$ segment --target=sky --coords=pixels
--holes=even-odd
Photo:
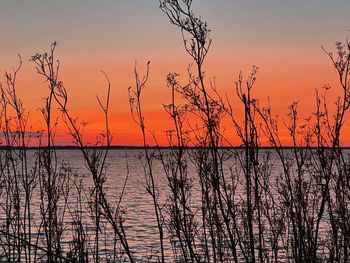
[[[174,72],[184,75],[191,60],[184,50],[180,31],[168,22],[168,18],[159,8],[159,0],[45,0],[0,0],[0,73],[10,69],[18,63],[17,53],[21,53],[24,63],[19,76],[17,90],[27,110],[31,110],[30,121],[37,130],[44,124],[37,109],[43,105],[48,89],[42,78],[36,74],[34,66],[29,60],[31,56],[48,50],[53,40],[58,42],[56,56],[61,62],[61,77],[69,93],[71,111],[82,119],[89,121],[89,127],[86,132],[90,141],[103,127],[103,114],[99,111],[96,95],[103,97],[106,92],[106,82],[100,71],[106,71],[112,84],[110,114],[110,127],[114,137],[113,144],[124,145],[140,145],[141,139],[137,127],[131,118],[128,101],[128,87],[134,85],[133,69],[136,61],[140,72],[144,71],[147,61],[151,61],[150,78],[143,97],[146,128],[156,133],[164,144],[164,132],[170,125],[162,105],[170,102],[170,94],[165,82],[167,73]],[[307,116],[314,110],[314,90],[328,84],[333,86],[335,97],[338,91],[336,75],[329,60],[322,50],[321,44],[328,50],[333,50],[335,41],[344,41],[350,34],[349,14],[350,1],[346,0],[216,0],[193,0],[193,11],[206,20],[211,31],[212,45],[204,67],[209,78],[215,78],[218,90],[230,94],[234,97],[234,82],[241,70],[246,77],[253,66],[258,66],[259,70],[254,95],[264,103],[270,98],[274,111],[282,115],[287,113],[288,105],[298,100],[301,113]],[[70,139],[61,129],[57,136],[58,144],[70,144]],[[1,74],[0,81],[4,82],[3,74]]]

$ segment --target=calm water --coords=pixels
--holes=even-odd
[[[126,176],[128,176],[124,193],[122,199],[121,205],[125,212],[125,223],[126,233],[130,247],[136,258],[141,259],[157,252],[159,248],[159,236],[153,204],[151,196],[147,193],[145,185],[143,150],[136,149],[134,150],[111,150],[108,155],[107,163],[107,191],[112,204],[118,202]],[[59,160],[68,161],[73,170],[81,175],[86,176],[84,181],[85,187],[90,188],[93,186],[91,176],[86,168],[84,160],[79,150],[58,150],[57,155]],[[165,202],[169,193],[168,186],[168,182],[162,165],[160,161],[155,160],[152,167],[160,202]],[[194,191],[193,202],[195,203],[200,199],[198,186],[194,183]],[[188,174],[195,174],[195,168],[189,161]],[[166,240],[166,251],[172,251],[170,243]],[[113,244],[109,241],[108,248]],[[126,173],[129,167],[129,175]],[[108,237],[112,237],[111,231]]]
[[[121,205],[125,212],[124,216],[126,233],[131,250],[136,258],[141,260],[153,253],[157,253],[159,246],[159,238],[154,210],[151,197],[146,191],[143,162],[143,150],[118,150],[110,150],[107,160],[107,166],[106,171],[107,177],[106,188],[111,206],[115,206],[118,202],[126,176],[128,177]],[[83,207],[84,213],[83,224],[86,225],[86,231],[92,233],[94,230],[91,212],[89,208],[88,197],[93,188],[93,185],[91,176],[86,168],[84,160],[79,150],[57,150],[57,154],[58,162],[66,162],[82,179],[82,183],[85,190],[85,198],[83,202]],[[160,202],[165,203],[169,192],[167,179],[160,161],[155,160],[153,164],[153,170],[156,184],[158,189]],[[66,214],[66,222],[64,238],[65,242],[68,247],[73,238],[70,224],[69,213],[77,209],[76,201],[77,197],[75,187],[72,185],[71,193],[69,197],[68,210]],[[110,227],[102,224],[101,235],[101,254],[106,253],[113,248],[113,233]],[[194,176],[193,187],[193,194],[192,201],[194,206],[200,203],[200,193],[198,185],[198,179]],[[37,190],[33,197],[33,218],[38,217],[40,206],[40,196]],[[274,170],[273,174],[276,175],[282,171],[275,156],[272,155],[272,163],[274,166]],[[192,176],[196,174],[194,165],[188,160],[188,174]],[[224,163],[224,168],[228,175],[233,163],[231,160]],[[168,237],[165,237],[166,241],[166,251],[172,251]],[[275,187],[277,176],[271,176],[270,184]],[[238,189],[238,197],[243,193]],[[5,214],[0,218],[5,221]],[[94,240],[90,240],[92,248]],[[127,166],[129,169],[129,175],[127,172]],[[171,254],[167,254],[170,259]]]
[[[123,197],[121,203],[126,212],[125,217],[125,223],[126,233],[131,250],[136,258],[143,261],[143,259],[159,252],[159,236],[153,204],[151,197],[147,192],[145,188],[144,161],[144,151],[139,148],[134,150],[110,150],[107,161],[107,191],[112,204],[118,202],[124,181],[127,175],[127,166],[129,169],[129,173]],[[91,189],[93,185],[91,177],[86,168],[84,160],[79,150],[58,150],[57,155],[59,160],[68,161],[73,170],[86,178],[84,181],[85,188]],[[165,203],[169,193],[168,181],[164,172],[164,168],[159,160],[154,160],[152,164],[153,171],[160,202]],[[201,198],[199,184],[196,176],[196,168],[187,155],[188,172],[189,176],[193,178],[193,188],[191,200],[194,207],[200,207],[200,202]],[[165,236],[165,244],[168,261],[172,261],[172,247],[168,236]],[[113,245],[112,238],[112,232],[107,228],[107,238],[106,249],[110,249]],[[229,175],[233,164],[232,159],[225,162],[224,168],[225,174]],[[238,188],[237,201],[239,202],[243,195],[243,191]],[[275,184],[275,180],[271,180],[270,184]],[[244,179],[241,178],[243,184]],[[92,230],[94,226],[91,224]]]
[[[119,201],[126,177],[128,176],[123,196],[121,202],[121,207],[125,212],[124,217],[125,221],[124,224],[128,242],[134,257],[142,261],[153,254],[157,253],[159,246],[159,235],[152,200],[145,188],[145,179],[143,163],[143,150],[109,150],[108,157],[106,163],[106,181],[105,185],[108,196],[109,203],[112,208],[116,206]],[[91,235],[89,246],[94,248],[94,230],[93,215],[90,208],[88,200],[93,189],[93,183],[91,175],[86,167],[84,159],[80,150],[56,150],[58,168],[62,162],[71,168],[73,173],[77,174],[77,181],[81,179],[84,191],[83,194],[83,224],[86,228],[85,231]],[[65,213],[65,223],[63,237],[66,252],[69,249],[69,245],[73,240],[72,232],[73,224],[70,214],[80,210],[77,206],[77,191],[72,179],[70,183],[71,190],[68,199],[68,206]],[[160,161],[154,161],[153,166],[154,177],[161,202],[165,202],[168,194],[167,179],[164,174]],[[103,221],[101,225],[100,242],[100,255],[111,253],[114,243],[113,244],[114,237],[113,232],[109,224]],[[31,203],[32,215],[34,225],[39,225],[40,221],[40,197],[39,184],[34,192]],[[45,247],[44,241],[45,237],[41,230],[35,229],[32,234],[36,237],[39,230],[39,245]],[[29,166],[31,166],[34,159],[35,150],[29,150],[28,154]],[[6,220],[6,215],[3,208],[0,207],[0,220],[3,225]],[[5,202],[6,188],[0,193],[3,203]],[[170,242],[166,241],[166,251],[172,252]],[[194,167],[189,165],[189,173],[194,173]],[[57,206],[62,207],[63,198]],[[166,256],[170,257],[171,253]]]

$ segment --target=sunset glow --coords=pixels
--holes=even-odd
[[[192,61],[184,49],[180,32],[173,26],[159,9],[157,0],[147,1],[134,0],[130,1],[65,1],[46,2],[35,0],[25,1],[16,0],[0,3],[0,30],[2,37],[0,45],[0,72],[9,71],[18,64],[17,52],[21,54],[24,64],[18,76],[17,90],[26,110],[30,111],[29,121],[35,130],[42,129],[43,121],[38,109],[43,106],[48,90],[43,78],[37,74],[34,65],[29,60],[33,54],[46,52],[53,41],[58,41],[56,57],[61,62],[60,77],[69,93],[69,107],[73,115],[89,122],[85,132],[86,140],[93,143],[97,134],[104,130],[104,119],[96,98],[97,94],[103,101],[106,95],[106,81],[101,70],[107,73],[112,85],[110,103],[110,125],[114,145],[141,145],[141,137],[131,116],[128,98],[128,86],[134,86],[134,72],[135,60],[140,73],[144,72],[146,63],[150,60],[150,77],[143,97],[146,129],[156,135],[159,144],[166,145],[165,131],[171,128],[169,117],[164,111],[163,104],[170,103],[171,95],[165,81],[168,72],[178,72],[186,81],[187,67]],[[215,79],[216,87],[221,94],[227,93],[232,100],[233,106],[238,112],[242,109],[236,98],[234,87],[240,71],[247,77],[253,65],[260,67],[253,93],[263,106],[269,97],[274,112],[283,118],[292,102],[298,101],[301,119],[311,116],[315,109],[315,89],[320,89],[327,84],[332,86],[328,101],[333,102],[340,92],[336,73],[320,45],[333,52],[335,41],[344,41],[348,35],[350,2],[346,0],[332,1],[280,1],[276,0],[260,1],[206,1],[195,1],[194,8],[208,22],[213,42],[205,64],[207,81]],[[73,144],[62,123],[57,129],[57,145]],[[343,134],[350,134],[350,124],[346,119]],[[239,142],[232,131],[228,131],[234,145]],[[350,135],[344,135],[343,144],[350,145]],[[149,144],[155,143],[149,132]],[[232,126],[227,122],[223,123],[228,129]],[[1,81],[4,86],[5,80],[2,73]]]

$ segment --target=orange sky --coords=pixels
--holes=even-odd
[[[30,119],[34,129],[40,129],[43,122],[37,109],[42,106],[48,91],[40,76],[35,73],[34,65],[28,61],[31,55],[48,50],[50,41],[58,40],[57,58],[61,60],[61,77],[69,93],[71,110],[82,119],[90,121],[86,133],[87,139],[93,141],[95,135],[103,129],[103,113],[99,111],[96,94],[103,98],[106,91],[106,82],[99,70],[103,69],[108,75],[112,83],[110,114],[110,127],[114,137],[113,144],[124,145],[140,145],[141,137],[131,117],[128,102],[128,87],[134,85],[133,69],[136,59],[141,73],[145,68],[146,61],[151,60],[151,68],[149,81],[144,93],[144,112],[147,129],[156,132],[160,143],[165,144],[164,131],[169,129],[169,121],[161,104],[170,102],[170,91],[166,88],[165,81],[168,72],[175,72],[185,75],[187,66],[192,62],[183,49],[181,35],[158,9],[156,4],[144,5],[144,13],[128,23],[128,16],[117,12],[134,10],[137,14],[142,11],[133,9],[133,1],[117,5],[109,2],[99,7],[98,12],[92,13],[97,16],[91,18],[93,3],[87,2],[84,10],[78,11],[83,3],[75,3],[70,11],[66,10],[63,4],[55,4],[63,10],[68,22],[62,21],[62,26],[55,25],[53,32],[35,36],[33,40],[24,28],[30,21],[34,29],[36,24],[41,25],[40,18],[29,18],[37,11],[33,9],[23,16],[24,24],[18,27],[18,36],[10,35],[0,47],[1,53],[0,71],[8,70],[17,63],[16,52],[22,53],[24,64],[18,78],[18,93],[27,109],[31,111]],[[205,65],[207,75],[211,78],[215,77],[218,90],[222,93],[231,93],[235,103],[234,83],[240,71],[247,76],[252,66],[256,65],[260,68],[253,96],[260,99],[262,104],[270,97],[274,111],[282,116],[287,112],[288,105],[299,100],[301,116],[310,115],[314,108],[314,90],[326,84],[332,84],[334,95],[338,92],[336,75],[329,60],[321,49],[321,44],[331,51],[336,40],[344,40],[347,34],[345,22],[349,15],[343,10],[350,6],[348,1],[339,1],[339,6],[321,2],[318,6],[313,7],[299,1],[292,6],[269,0],[267,4],[277,6],[276,10],[257,5],[250,15],[257,21],[245,22],[244,12],[248,12],[250,3],[240,2],[236,5],[242,9],[242,15],[236,8],[232,17],[229,10],[235,6],[228,1],[223,1],[220,7],[213,7],[209,1],[204,1],[202,6],[194,5],[207,21],[212,31],[213,43]],[[57,137],[57,144],[70,144],[71,142],[61,127]],[[105,15],[102,11],[108,9],[115,11],[118,21],[101,19]],[[81,21],[70,20],[79,14],[73,12],[84,12]],[[21,1],[14,1],[13,6],[3,7],[10,9],[21,5]],[[350,136],[344,136],[344,143],[350,144]],[[350,134],[349,126],[346,122],[346,133]],[[45,4],[39,7],[45,9],[51,6]],[[310,8],[309,13],[304,13],[303,8]],[[71,23],[71,28],[63,23]],[[262,17],[260,22],[256,16]],[[331,102],[336,95],[330,97]],[[325,18],[324,13],[330,15]],[[74,28],[79,38],[75,35]]]
[[[314,111],[315,103],[315,88],[320,88],[325,84],[331,84],[335,94],[338,89],[336,78],[336,74],[325,55],[319,50],[319,56],[315,56],[313,59],[303,60],[303,55],[292,53],[287,56],[267,58],[262,55],[254,57],[255,61],[261,61],[253,96],[260,99],[262,105],[266,105],[267,97],[270,97],[274,112],[280,114],[282,118],[287,112],[288,106],[294,101],[299,101],[300,116],[306,117]],[[106,93],[106,82],[103,75],[94,66],[101,63],[98,58],[88,63],[86,58],[74,58],[71,62],[67,59],[63,60],[62,65],[61,77],[64,82],[69,93],[69,106],[72,112],[82,120],[87,120],[89,124],[86,130],[86,140],[93,142],[96,135],[104,129],[103,113],[99,108],[96,98],[97,93],[103,99]],[[132,121],[128,101],[128,86],[134,86],[133,71],[133,61],[112,59],[106,62],[103,69],[109,76],[112,84],[110,114],[110,128],[113,134],[113,144],[124,145],[141,145],[141,136],[136,124]],[[170,91],[165,84],[165,78],[168,71],[186,74],[186,68],[189,62],[184,54],[179,54],[176,59],[172,58],[167,62],[165,53],[159,56],[154,56],[151,62],[150,78],[143,95],[144,111],[146,126],[150,131],[155,131],[161,144],[166,144],[165,131],[169,129],[171,123],[162,105],[170,102]],[[253,60],[253,58],[240,58],[242,63],[233,57],[224,57],[224,55],[212,54],[209,58],[205,67],[209,78],[215,78],[218,90],[223,94],[227,93],[232,99],[234,107],[238,112],[242,108],[235,95],[234,82],[237,78],[240,70],[235,64],[241,64],[243,73],[247,76],[251,69],[246,60]],[[27,109],[31,110],[30,118],[35,130],[43,126],[43,121],[37,109],[43,105],[45,97],[48,93],[48,89],[40,76],[36,74],[32,64],[25,62],[23,69],[19,74],[18,81],[18,93]],[[71,144],[71,139],[66,134],[63,125],[58,129],[57,144]],[[138,67],[141,74],[145,68],[145,64],[140,61]],[[233,135],[235,131],[229,131],[229,136],[236,141]],[[150,137],[150,144],[154,141]],[[350,139],[345,137],[346,142]],[[231,128],[231,124],[226,125]]]

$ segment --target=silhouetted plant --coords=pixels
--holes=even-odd
[[[158,253],[160,253],[160,257],[157,254],[156,257],[160,258],[161,262],[165,262],[164,241],[164,221],[162,209],[162,205],[159,200],[159,195],[153,172],[153,166],[152,164],[155,158],[155,153],[151,150],[149,148],[147,139],[145,123],[142,108],[141,97],[142,99],[142,92],[146,85],[149,75],[149,68],[150,62],[148,62],[146,71],[145,75],[140,78],[135,64],[134,70],[135,82],[135,88],[133,89],[129,86],[129,101],[132,117],[139,127],[141,131],[144,154],[144,161],[143,165],[146,184],[146,190],[152,198],[153,206],[155,212],[156,220],[159,236],[159,241],[160,247]]]
[[[96,143],[95,147],[89,148],[85,143],[83,137],[83,129],[86,124],[84,121],[80,125],[77,118],[72,117],[68,109],[68,94],[62,82],[58,79],[59,61],[54,62],[54,54],[56,43],[52,43],[50,55],[45,54],[33,56],[33,60],[37,65],[38,73],[44,76],[50,82],[50,101],[54,100],[58,105],[59,109],[62,113],[63,119],[75,143],[81,151],[87,168],[91,174],[94,186],[90,194],[93,198],[90,206],[93,213],[93,217],[95,229],[95,240],[93,257],[95,262],[100,262],[100,237],[102,218],[103,216],[113,228],[115,236],[117,237],[130,261],[133,262],[133,258],[127,240],[123,225],[123,211],[121,208],[121,195],[115,207],[111,206],[107,196],[106,190],[104,185],[106,181],[106,161],[110,146],[111,141],[111,137],[108,118],[110,93],[111,85],[107,75],[103,72],[108,82],[107,93],[107,97],[104,105],[98,97],[96,97],[105,117],[105,134],[101,134]]]
[[[5,72],[6,83],[6,87],[1,87],[1,103],[2,107],[1,122],[1,126],[4,137],[4,146],[7,148],[1,152],[1,170],[3,186],[5,189],[6,200],[2,207],[7,219],[6,226],[3,233],[8,242],[5,254],[7,260],[12,261],[16,260],[20,261],[23,253],[25,261],[30,263],[33,259],[33,252],[36,253],[36,248],[30,245],[34,241],[32,215],[32,197],[37,183],[38,159],[30,160],[27,147],[33,137],[40,136],[42,134],[32,132],[28,123],[29,119],[29,112],[25,110],[21,101],[18,97],[16,91],[16,85],[17,75],[21,68],[22,64],[22,60],[19,55],[19,66],[11,72]],[[22,241],[15,238],[22,237]]]
[[[172,99],[171,104],[163,106],[172,120],[174,129],[167,131],[168,142],[171,149],[168,152],[160,151],[159,152],[166,176],[168,180],[168,184],[170,192],[166,206],[167,208],[168,220],[167,224],[169,232],[171,236],[171,242],[174,248],[174,256],[176,261],[193,262],[200,262],[201,257],[197,250],[198,243],[198,223],[196,217],[196,210],[193,206],[192,194],[193,190],[193,178],[188,174],[187,161],[188,151],[187,153],[188,140],[184,127],[186,119],[187,105],[181,105],[177,106],[175,102],[175,90],[179,84],[176,79],[176,74],[169,74],[167,78],[167,85],[171,89]],[[176,253],[179,248],[182,253]]]

